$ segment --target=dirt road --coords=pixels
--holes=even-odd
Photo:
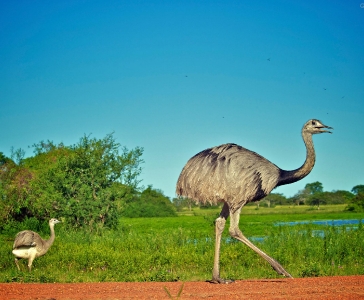
[[[236,281],[235,283],[227,285],[218,285],[205,282],[186,282],[183,287],[181,295],[179,299],[227,299],[308,299],[312,300],[317,299],[364,299],[364,275],[360,276],[327,277],[286,279],[252,280]],[[181,282],[161,282],[125,283],[122,282],[118,283],[104,283],[36,284],[4,283],[0,284],[0,299],[20,299],[25,300],[30,299],[45,300],[58,299],[56,300],[74,299],[171,299],[167,294],[164,288],[169,291],[173,299],[177,299],[177,295],[183,283]]]

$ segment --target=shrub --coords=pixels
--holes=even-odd
[[[177,216],[176,209],[171,202],[168,197],[164,196],[164,195],[161,191],[153,189],[151,185],[141,193],[141,194],[135,197],[127,203],[125,208],[122,213],[122,217],[129,217],[133,218],[138,217],[158,217]]]

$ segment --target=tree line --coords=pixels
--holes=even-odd
[[[24,150],[12,150],[10,159],[0,152],[0,226],[14,222],[20,222],[30,218],[45,220],[57,216],[68,226],[75,228],[87,227],[91,230],[97,230],[104,227],[113,228],[117,227],[119,216],[131,217],[176,215],[176,210],[169,199],[160,190],[154,189],[150,185],[146,188],[140,186],[140,176],[144,162],[142,158],[143,148],[139,147],[130,150],[116,142],[112,133],[101,139],[97,139],[85,135],[74,145],[66,146],[62,143],[56,145],[51,141],[42,141],[32,146],[34,155],[24,159]]]
[[[13,222],[20,222],[33,217],[38,220],[47,220],[52,217],[61,218],[66,225],[75,228],[82,228],[86,227],[90,230],[97,230],[104,227],[115,228],[120,217],[152,217],[177,216],[177,210],[190,209],[196,205],[191,199],[181,198],[168,199],[161,190],[155,189],[151,186],[143,187],[139,178],[144,161],[142,157],[144,149],[140,146],[130,150],[116,142],[113,134],[107,134],[104,138],[98,139],[85,135],[74,145],[66,146],[62,143],[56,144],[51,141],[42,141],[31,146],[35,155],[25,158],[25,152],[21,149],[16,150],[12,149],[10,158],[0,152],[0,228]],[[364,185],[357,185],[350,191],[340,191],[325,192],[321,182],[308,183],[305,188],[292,197],[287,198],[282,194],[272,193],[257,203],[251,205],[274,207],[276,205],[298,205],[305,204],[319,207],[325,204],[339,204],[346,203],[348,211],[364,211]],[[199,206],[204,209],[210,206]]]
[[[287,197],[280,193],[271,193],[261,200],[257,202],[250,203],[247,205],[255,205],[258,207],[273,207],[277,205],[285,205],[289,206],[300,205],[309,205],[315,207],[320,208],[320,205],[331,204],[347,204],[346,210],[351,211],[364,211],[364,185],[357,185],[353,187],[351,191],[340,190],[332,191],[333,192],[324,191],[322,183],[317,181],[315,182],[306,184],[305,188],[299,191],[293,197]],[[174,198],[173,202],[178,211],[185,209],[191,210],[195,206],[199,206],[202,208],[209,208],[209,204],[205,205],[195,204],[193,200],[184,198]]]

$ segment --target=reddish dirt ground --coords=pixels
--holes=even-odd
[[[219,285],[206,282],[185,282],[179,299],[284,299],[360,299],[364,299],[364,276],[342,276],[338,277],[328,277],[285,279],[253,280],[241,280],[231,284]],[[183,283],[181,282],[163,282],[121,283],[91,283],[49,284],[38,284],[4,283],[0,284],[0,299],[35,299],[39,300],[64,299],[158,299],[171,299],[167,294],[164,288],[168,289],[173,299],[177,299],[177,295]]]

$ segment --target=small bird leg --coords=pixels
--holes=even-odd
[[[238,226],[240,215],[240,210],[238,211],[230,214],[231,219],[230,221],[230,225],[229,232],[232,237],[240,241],[249,247],[267,261],[277,273],[278,273],[289,278],[293,278],[279,263],[257,247],[244,236],[240,230]]]
[[[28,266],[29,272],[31,272],[33,260],[35,259],[35,253],[32,253],[34,254],[30,256],[28,260]]]
[[[220,254],[221,236],[225,226],[226,220],[228,218],[229,214],[229,208],[227,204],[225,203],[219,217],[216,219],[215,224],[215,232],[216,238],[215,243],[215,247],[214,264],[212,280],[209,282],[214,283],[225,284],[234,282],[232,281],[234,280],[229,280],[221,279],[220,276],[220,267],[219,262]]]
[[[15,262],[18,269],[20,272],[20,267],[18,262],[18,258],[15,258]]]

